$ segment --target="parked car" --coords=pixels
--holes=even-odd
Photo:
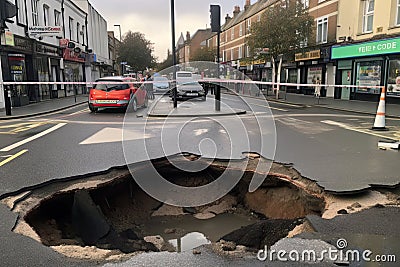
[[[177,98],[180,99],[201,98],[201,100],[205,101],[206,99],[206,94],[204,89],[200,84],[199,82],[195,81],[187,81],[179,82],[177,79]],[[172,93],[172,89],[170,92],[170,97],[173,97]]]
[[[148,105],[148,100],[147,96],[146,91],[142,89],[135,86],[131,77],[122,77],[112,76],[110,77],[104,77],[95,81],[98,82],[102,82],[99,84],[95,84],[93,88],[90,91],[88,104],[91,112],[96,112],[100,108],[127,108],[130,104],[133,111],[136,111],[140,106],[145,107]]]
[[[170,88],[170,86],[169,82],[167,78],[162,76],[154,76],[153,81],[154,81],[153,86],[153,91],[155,94],[160,93],[164,94],[169,92]]]
[[[206,93],[203,87],[197,80],[198,77],[192,73],[187,71],[178,71],[176,74],[176,78],[177,98],[180,99],[201,98],[201,100],[205,101],[206,99]],[[171,89],[170,93],[170,97],[173,97],[172,92],[173,92]]]

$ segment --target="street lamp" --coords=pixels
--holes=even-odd
[[[175,37],[175,9],[174,0],[171,0],[170,4],[171,4],[171,21],[172,41],[172,51],[173,71],[173,80],[175,84],[175,87],[174,85],[172,91],[173,95],[173,107],[176,108],[177,108],[177,97],[176,78],[176,56]]]
[[[119,37],[120,43],[122,40],[121,29],[121,25],[119,24],[117,24],[113,26],[120,28],[119,29],[119,35],[120,39]]]

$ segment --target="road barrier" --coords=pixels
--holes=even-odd
[[[376,117],[374,122],[374,126],[371,128],[374,130],[387,130],[387,128],[385,126],[385,110],[386,112],[385,98],[386,96],[385,87],[383,87],[382,90],[378,107]]]

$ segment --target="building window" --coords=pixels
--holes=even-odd
[[[80,31],[80,23],[77,23],[77,28],[76,26],[77,31],[76,34],[77,40],[76,38],[77,43],[79,43],[80,37],[79,39]]]
[[[326,43],[327,41],[327,35],[328,23],[328,19],[326,16],[325,18],[321,18],[317,20],[317,43]]]
[[[244,47],[240,46],[238,52],[238,57],[240,60],[243,56],[243,48]]]
[[[73,40],[74,34],[74,19],[70,17],[69,18],[69,36],[70,40]]]
[[[242,36],[243,34],[243,25],[241,22],[239,25],[239,36]]]
[[[250,32],[251,26],[251,21],[249,18],[247,21],[247,31]]]
[[[231,40],[234,40],[234,28],[231,28]]]
[[[82,27],[82,33],[81,31],[82,39],[82,45],[85,45],[85,32],[86,34],[85,30],[85,26],[83,24]]]
[[[365,33],[372,32],[373,26],[374,8],[374,0],[366,0],[364,3],[363,25],[363,33]]]
[[[262,21],[261,20],[261,14],[258,14],[257,21],[258,22]]]
[[[59,11],[55,10],[54,11],[54,16],[55,26],[61,26],[61,22],[60,17],[61,19],[61,13]]]
[[[400,25],[400,0],[397,0],[397,12],[396,25]]]
[[[36,0],[32,0],[31,5],[32,3],[32,24],[33,26],[37,26],[39,25],[38,10],[38,2],[40,1]]]
[[[230,54],[231,52],[231,60],[235,59],[234,58],[234,49],[231,49]]]
[[[47,26],[50,24],[49,21],[49,6],[45,5],[43,5],[44,22],[44,25]]]
[[[250,48],[247,44],[246,47],[246,57],[250,57]]]
[[[309,6],[309,0],[302,0],[303,5],[306,10]]]
[[[21,24],[26,24],[26,14],[25,12],[26,8],[26,4],[24,0],[17,0],[16,3],[18,9],[17,18],[17,22]]]

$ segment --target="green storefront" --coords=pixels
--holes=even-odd
[[[380,86],[385,86],[387,89],[388,102],[400,102],[400,37],[393,38],[347,45],[333,46],[331,52],[331,59],[337,61],[336,83],[343,85],[355,85],[358,87],[349,87],[337,88],[335,92],[335,98],[366,100],[375,101],[379,98],[380,90]]]

